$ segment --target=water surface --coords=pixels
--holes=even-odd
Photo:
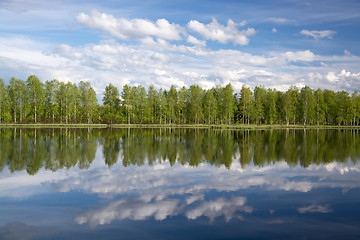
[[[0,129],[0,239],[205,239],[360,239],[360,132],[355,130],[273,130],[241,131],[194,129]]]

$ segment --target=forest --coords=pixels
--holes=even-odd
[[[174,86],[167,90],[157,89],[151,84],[148,89],[141,85],[135,86],[123,85],[121,93],[116,86],[109,84],[104,91],[102,102],[98,103],[96,93],[89,82],[81,81],[78,85],[70,82],[66,83],[53,79],[42,83],[36,75],[30,75],[26,81],[12,77],[7,85],[0,77],[0,123],[79,123],[134,124],[271,124],[335,125],[360,125],[360,96],[358,92],[335,91],[324,89],[312,89],[307,86],[300,89],[292,85],[286,92],[257,85],[253,91],[244,85],[239,92],[235,92],[230,84],[223,86],[218,86],[206,90],[194,84],[188,88],[184,87],[178,89]]]

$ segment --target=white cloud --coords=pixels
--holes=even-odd
[[[315,30],[311,31],[307,30],[303,30],[299,32],[301,33],[300,34],[307,36],[313,37],[315,39],[321,39],[325,38],[332,39],[333,37],[337,32],[330,30],[325,30],[317,31]]]
[[[298,208],[298,212],[301,213],[327,213],[332,212],[332,210],[329,205],[321,205],[313,204],[306,207]]]
[[[338,86],[346,87],[347,91],[351,92],[357,89],[359,89],[360,85],[360,72],[356,73],[352,73],[343,69],[338,73],[331,71],[326,74],[322,79],[326,79],[329,83],[334,85],[335,87],[336,85],[338,90],[342,89]]]
[[[56,52],[65,57],[71,59],[78,59],[82,57],[82,54],[78,51],[77,51],[73,48],[70,46],[66,44],[62,44],[55,47],[54,52]]]
[[[25,62],[34,68],[38,66],[54,67],[65,63],[64,59],[58,58],[45,53],[44,51],[51,45],[41,43],[28,38],[23,36],[15,36],[10,38],[0,38],[0,56],[4,57],[20,62]]]
[[[222,69],[234,68],[236,69],[242,66],[243,67],[247,67],[248,69],[248,65],[266,65],[270,63],[275,59],[271,57],[260,56],[254,55],[247,53],[235,50],[220,50],[216,51],[210,51],[204,54],[212,61],[213,65],[213,66],[224,68]]]
[[[189,35],[187,39],[187,42],[193,44],[197,46],[205,47],[206,45],[206,41],[202,41],[190,35]]]
[[[352,53],[346,49],[344,51],[345,56],[352,56]]]
[[[103,30],[118,38],[126,40],[130,40],[139,39],[148,36],[152,36],[170,40],[180,40],[181,38],[180,34],[181,30],[180,26],[176,24],[170,23],[165,19],[158,19],[155,23],[151,21],[144,19],[135,19],[117,18],[110,14],[102,13],[94,10],[89,14],[81,13],[77,15],[76,20],[80,23],[87,27]]]
[[[285,23],[289,23],[294,21],[292,20],[287,18],[275,17],[271,17],[267,19],[268,21],[276,23],[281,23],[281,24]]]
[[[276,33],[277,31],[278,30],[274,27],[272,30],[273,33]]]
[[[216,82],[207,80],[199,80],[197,84],[202,88],[208,90],[206,89],[210,89],[216,86],[217,85]]]
[[[333,83],[338,81],[338,77],[336,76],[334,72],[329,72],[326,77],[326,78],[329,82]]]
[[[295,51],[297,52],[288,51],[284,53],[283,53],[280,55],[286,59],[286,60],[290,62],[305,61],[313,61],[315,60],[315,56],[310,50],[306,50],[304,51]]]
[[[219,24],[215,18],[212,18],[212,22],[208,24],[203,24],[196,20],[191,20],[188,24],[189,29],[194,31],[201,35],[207,40],[217,41],[224,44],[231,42],[235,45],[248,45],[249,41],[248,37],[255,34],[256,32],[254,28],[249,28],[245,30],[239,31],[237,27],[242,27],[245,23],[236,23],[229,19],[226,26]]]
[[[121,89],[124,84],[140,84],[146,87],[152,84],[158,88],[168,89],[173,83],[176,87],[189,86],[195,83],[206,89],[219,85],[223,85],[230,82],[237,92],[244,83],[253,89],[255,86],[262,85],[280,90],[286,90],[289,86],[301,83],[308,85],[314,88],[327,88],[333,90],[348,90],[360,89],[359,73],[350,70],[356,69],[356,65],[359,61],[359,57],[352,55],[330,56],[322,56],[316,55],[310,50],[299,51],[271,52],[266,55],[257,55],[237,50],[212,50],[198,46],[189,46],[172,44],[166,40],[149,36],[142,38],[138,43],[133,45],[121,44],[113,40],[102,41],[96,44],[91,44],[76,46],[61,44],[55,46],[19,36],[10,38],[0,38],[0,70],[5,81],[12,76],[25,79],[31,74],[35,74],[43,81],[55,78],[64,82],[70,81],[76,83],[85,80],[90,82],[98,94],[98,100],[102,99],[102,93],[107,85],[111,83]],[[17,75],[19,66],[21,66],[21,76]],[[339,61],[347,63],[338,66]],[[305,63],[299,67],[298,62]]]

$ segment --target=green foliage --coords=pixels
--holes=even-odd
[[[217,106],[216,101],[213,90],[207,90],[205,93],[203,100],[203,108],[205,120],[208,124],[216,123],[215,122],[217,114]]]
[[[167,123],[168,111],[168,107],[166,95],[167,95],[167,92],[162,89],[160,89],[158,93],[157,100],[158,98],[158,117],[159,117],[158,121],[160,124],[165,123]]]
[[[235,101],[232,87],[230,83],[224,87],[222,93],[221,106],[221,110],[223,110],[224,122],[224,123],[229,124],[231,124],[234,117],[234,113]]]
[[[86,122],[89,124],[95,122],[98,118],[98,105],[96,97],[96,94],[94,90],[91,86],[89,82],[85,82],[81,81],[79,84],[79,94],[76,94],[76,96],[79,96],[80,100],[80,105],[81,113],[83,121],[81,122]]]
[[[312,124],[314,123],[315,115],[315,99],[313,94],[313,90],[310,87],[306,86],[301,89],[299,102],[300,104],[300,110],[303,121],[304,126],[305,125],[308,123]]]
[[[360,95],[359,93],[355,91],[351,96],[353,104],[353,108],[352,112],[353,116],[352,116],[353,118],[352,125],[359,125],[360,123]]]
[[[10,107],[11,115],[13,116],[13,120],[15,123],[20,122],[24,122],[27,111],[27,90],[26,83],[22,80],[12,77],[9,83],[8,88],[8,92],[10,99]]]
[[[337,116],[336,121],[338,125],[345,125],[349,124],[352,120],[353,114],[353,104],[351,100],[351,98],[347,92],[343,91],[336,93],[336,100],[337,112]]]
[[[177,91],[175,87],[175,86],[172,85],[166,97],[167,97],[167,104],[168,114],[169,124],[174,123],[176,122],[177,102],[178,97],[177,95]]]
[[[133,118],[134,112],[134,99],[132,94],[132,90],[130,86],[124,84],[122,94],[121,93],[122,100],[122,104],[128,124],[131,124],[131,119]]]
[[[147,96],[146,107],[146,111],[147,121],[150,123],[155,123],[157,118],[158,100],[158,93],[156,89],[155,89],[153,85],[150,85]]]
[[[254,109],[253,113],[254,115],[255,123],[258,124],[264,123],[265,113],[264,109],[265,107],[266,94],[266,90],[264,86],[259,87],[257,86],[254,91],[254,101],[253,106],[254,104]]]
[[[114,86],[110,83],[105,89],[104,95],[103,98],[103,107],[101,113],[102,118],[103,122],[110,123],[110,124],[114,123],[117,116],[120,112],[120,97],[119,93],[118,88]],[[127,86],[125,87],[124,85],[124,89],[128,87]]]
[[[277,100],[277,94],[276,90],[268,89],[266,96],[265,111],[265,119],[267,124],[272,124],[276,121],[278,113],[277,112],[276,104]]]
[[[6,90],[6,86],[2,78],[0,78],[0,122],[9,122],[11,121],[10,106],[10,101],[7,89]]]
[[[345,91],[336,92],[329,90],[314,90],[307,86],[300,90],[293,85],[285,92],[281,92],[274,89],[267,89],[263,86],[255,87],[254,92],[244,84],[239,92],[235,92],[230,84],[205,90],[194,84],[188,88],[171,86],[169,90],[157,89],[151,84],[148,89],[140,85],[134,86],[124,85],[120,96],[118,88],[110,83],[105,89],[101,105],[98,104],[96,94],[90,83],[81,81],[78,85],[70,82],[66,83],[53,79],[43,83],[34,75],[30,75],[26,81],[19,79],[11,78],[7,86],[0,77],[0,122],[21,124],[22,123],[57,123],[64,124],[97,123],[120,124],[233,124],[267,124],[272,125],[276,124],[331,125],[360,125],[360,96],[358,92],[349,93]]]
[[[54,123],[55,121],[55,116],[58,116],[58,109],[57,94],[59,86],[59,82],[55,79],[51,80],[47,80],[45,83],[45,107],[44,122],[50,122]]]
[[[283,113],[285,117],[286,124],[288,125],[292,121],[294,125],[296,121],[296,111],[298,103],[299,94],[299,90],[294,86],[291,86],[288,90],[283,97]]]
[[[323,94],[325,105],[325,122],[328,124],[332,125],[336,124],[337,113],[336,94],[334,91],[324,89]]]
[[[240,94],[240,107],[239,109],[241,113],[242,117],[242,123],[245,124],[250,124],[250,120],[252,109],[252,103],[251,105],[253,94],[250,88],[246,88],[245,85],[243,85]]]
[[[188,116],[189,122],[197,124],[202,122],[203,118],[202,100],[203,96],[203,90],[197,85],[191,85],[189,90],[188,101]]]
[[[188,95],[189,92],[188,91],[185,87],[184,85],[178,92],[178,99],[177,103],[178,115],[179,123],[183,123],[181,124],[187,123],[186,118],[186,110]]]
[[[316,112],[316,119],[317,125],[323,124],[325,123],[325,119],[326,107],[324,99],[322,90],[321,89],[317,89],[314,93],[315,102],[316,106],[315,108]]]
[[[30,112],[29,110],[30,117],[28,117],[28,120],[33,121],[36,123],[38,119],[38,116],[42,116],[43,110],[44,110],[45,94],[44,84],[34,75],[30,75],[26,81],[27,87],[28,102],[30,107]]]

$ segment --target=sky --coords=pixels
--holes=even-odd
[[[143,1],[105,0],[101,1],[89,0],[0,0],[0,77],[7,83],[13,77],[26,80],[29,75],[35,74],[43,82],[54,79],[64,82],[72,82],[77,84],[81,81],[90,81],[100,100],[105,88],[110,83],[121,89],[126,84],[133,86],[142,85],[146,87],[153,85],[158,89],[169,89],[173,84],[176,88],[187,87],[196,84],[205,89],[230,83],[236,93],[244,85],[253,89],[258,85],[285,91],[291,86],[327,89],[338,91],[360,91],[360,1],[354,0],[301,1],[297,0],[272,1],[262,0],[245,1],[189,0],[153,0]]]

